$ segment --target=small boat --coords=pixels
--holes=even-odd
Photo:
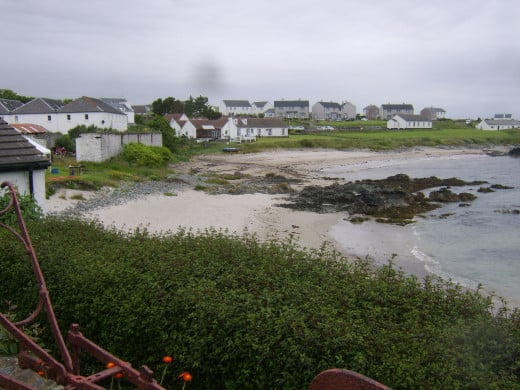
[[[227,153],[236,153],[240,151],[240,148],[236,147],[227,147],[223,148],[223,151]]]

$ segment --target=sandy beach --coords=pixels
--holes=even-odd
[[[127,230],[143,227],[154,233],[177,231],[180,227],[197,231],[214,228],[234,233],[248,232],[263,240],[275,237],[281,239],[291,237],[304,248],[319,248],[325,244],[350,256],[349,249],[339,245],[331,233],[331,229],[348,215],[341,213],[321,214],[293,210],[275,206],[284,202],[288,195],[274,194],[213,195],[187,188],[173,194],[153,194],[118,205],[96,209],[83,216],[97,219],[105,225]],[[331,150],[280,150],[251,154],[213,155],[200,156],[189,162],[175,165],[173,169],[180,174],[232,174],[238,172],[251,177],[262,177],[266,175],[281,175],[286,178],[300,181],[290,186],[296,189],[313,184],[328,185],[332,182],[321,174],[320,169],[332,166],[360,165],[391,160],[411,160],[418,157],[481,154],[485,152],[481,149],[416,148],[389,152],[376,152],[364,150],[341,151]],[[77,202],[87,201],[96,193],[71,190],[61,190],[47,201],[44,209],[48,212],[61,212]],[[381,250],[381,255],[390,258],[392,254],[391,236],[384,225],[372,223],[365,226],[376,236],[389,236],[388,240],[374,242]],[[78,191],[85,200],[73,200]]]

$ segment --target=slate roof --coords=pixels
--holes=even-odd
[[[125,115],[124,113],[101,100],[95,98],[83,96],[83,97],[77,99],[60,108],[58,112],[61,113],[75,113],[98,112],[103,112],[116,114]]]
[[[58,110],[64,106],[64,103],[60,100],[44,98],[35,98],[29,102],[19,107],[12,111],[12,114],[46,114],[58,112]]]
[[[512,119],[486,119],[483,121],[489,125],[504,126],[520,126],[520,121]]]
[[[17,108],[21,107],[24,103],[20,101],[1,98],[0,99],[0,115],[3,114],[8,114],[10,113]]]
[[[133,112],[133,109],[127,104],[127,100],[123,98],[100,98],[100,100],[108,104],[114,108],[124,113]]]
[[[340,104],[335,102],[323,102],[321,101],[317,103],[321,104],[324,108],[332,109],[336,109],[340,110],[341,108]]]
[[[251,107],[251,104],[246,100],[223,100],[224,105],[227,107]]]
[[[409,104],[382,104],[382,108],[385,110],[414,110],[413,105]]]
[[[309,106],[309,101],[307,100],[283,100],[279,101],[274,101],[274,107],[277,108],[297,107],[301,107],[308,108]]]
[[[282,120],[274,118],[246,118],[247,123],[245,123],[245,120],[241,118],[237,123],[237,127],[246,128],[286,128],[287,126]]]
[[[268,101],[256,101],[258,102],[253,102],[253,106],[254,105],[259,108],[264,108],[268,103]]]
[[[0,171],[16,171],[34,169],[46,169],[51,163],[49,158],[42,153],[17,131],[3,120],[0,120]]]
[[[414,121],[431,122],[431,120],[420,115],[410,114],[397,114],[394,116],[398,116],[406,120],[407,121]]]
[[[212,126],[216,129],[220,129],[227,123],[228,119],[227,117],[222,117],[218,119],[209,120],[211,119],[191,119],[190,122],[194,125],[196,129],[203,129],[208,126]]]

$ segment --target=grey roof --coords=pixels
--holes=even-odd
[[[274,107],[277,108],[300,107],[309,108],[309,101],[307,100],[282,100],[280,101],[274,101]]]
[[[405,103],[401,104],[382,104],[382,108],[385,110],[412,110],[413,112],[413,105],[409,104],[403,104]]]
[[[151,112],[152,106],[150,105],[132,105],[131,107],[136,114],[145,114]]]
[[[49,158],[42,153],[17,131],[6,123],[4,120],[0,120],[0,171],[15,171],[35,169],[46,169],[51,163]]]
[[[261,108],[265,107],[268,103],[268,101],[256,101],[258,102],[253,102],[253,103],[256,107]]]
[[[438,107],[426,107],[422,110],[427,110],[433,113],[438,112],[445,112],[447,111],[443,109]]]
[[[223,100],[225,106],[230,107],[251,107],[251,104],[246,100]]]
[[[487,119],[483,121],[489,125],[506,126],[520,126],[520,121],[512,119]]]
[[[287,126],[282,120],[274,118],[248,118],[242,119],[242,118],[237,122],[237,127],[258,128],[286,128]],[[247,123],[244,122],[247,121]]]
[[[512,119],[512,114],[495,114],[494,117],[494,119]]]
[[[341,109],[341,105],[339,103],[333,102],[325,102],[321,101],[317,103],[321,104],[324,108],[335,109]]]
[[[114,108],[120,111],[125,113],[129,112],[133,112],[133,109],[127,104],[127,100],[123,98],[101,98],[99,99],[108,104]]]
[[[73,101],[62,107],[59,111],[61,113],[75,113],[98,112],[104,112],[116,114],[125,115],[124,113],[99,99],[84,96]]]
[[[431,120],[420,115],[408,114],[397,114],[394,116],[398,116],[406,120],[407,121],[416,121],[431,122]]]
[[[60,100],[44,98],[36,98],[12,111],[12,114],[43,114],[54,113],[64,106],[64,103]]]
[[[0,114],[8,114],[17,108],[21,107],[24,103],[20,101],[16,100],[12,100],[8,99],[0,98]]]

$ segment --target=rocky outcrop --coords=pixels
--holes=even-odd
[[[404,224],[409,223],[415,216],[442,206],[437,202],[467,202],[476,198],[473,194],[467,193],[456,194],[447,187],[477,185],[485,183],[481,181],[467,182],[456,178],[440,179],[436,177],[420,178],[413,179],[403,173],[380,180],[365,180],[340,184],[336,183],[326,187],[312,186],[305,187],[301,192],[291,198],[291,202],[280,206],[301,210],[320,212],[331,212],[346,211],[358,222],[359,215],[370,216],[381,222]],[[438,190],[432,191],[427,198],[421,191],[438,187],[445,187]]]
[[[516,148],[511,149],[508,154],[513,157],[520,157],[520,147],[516,147]]]

